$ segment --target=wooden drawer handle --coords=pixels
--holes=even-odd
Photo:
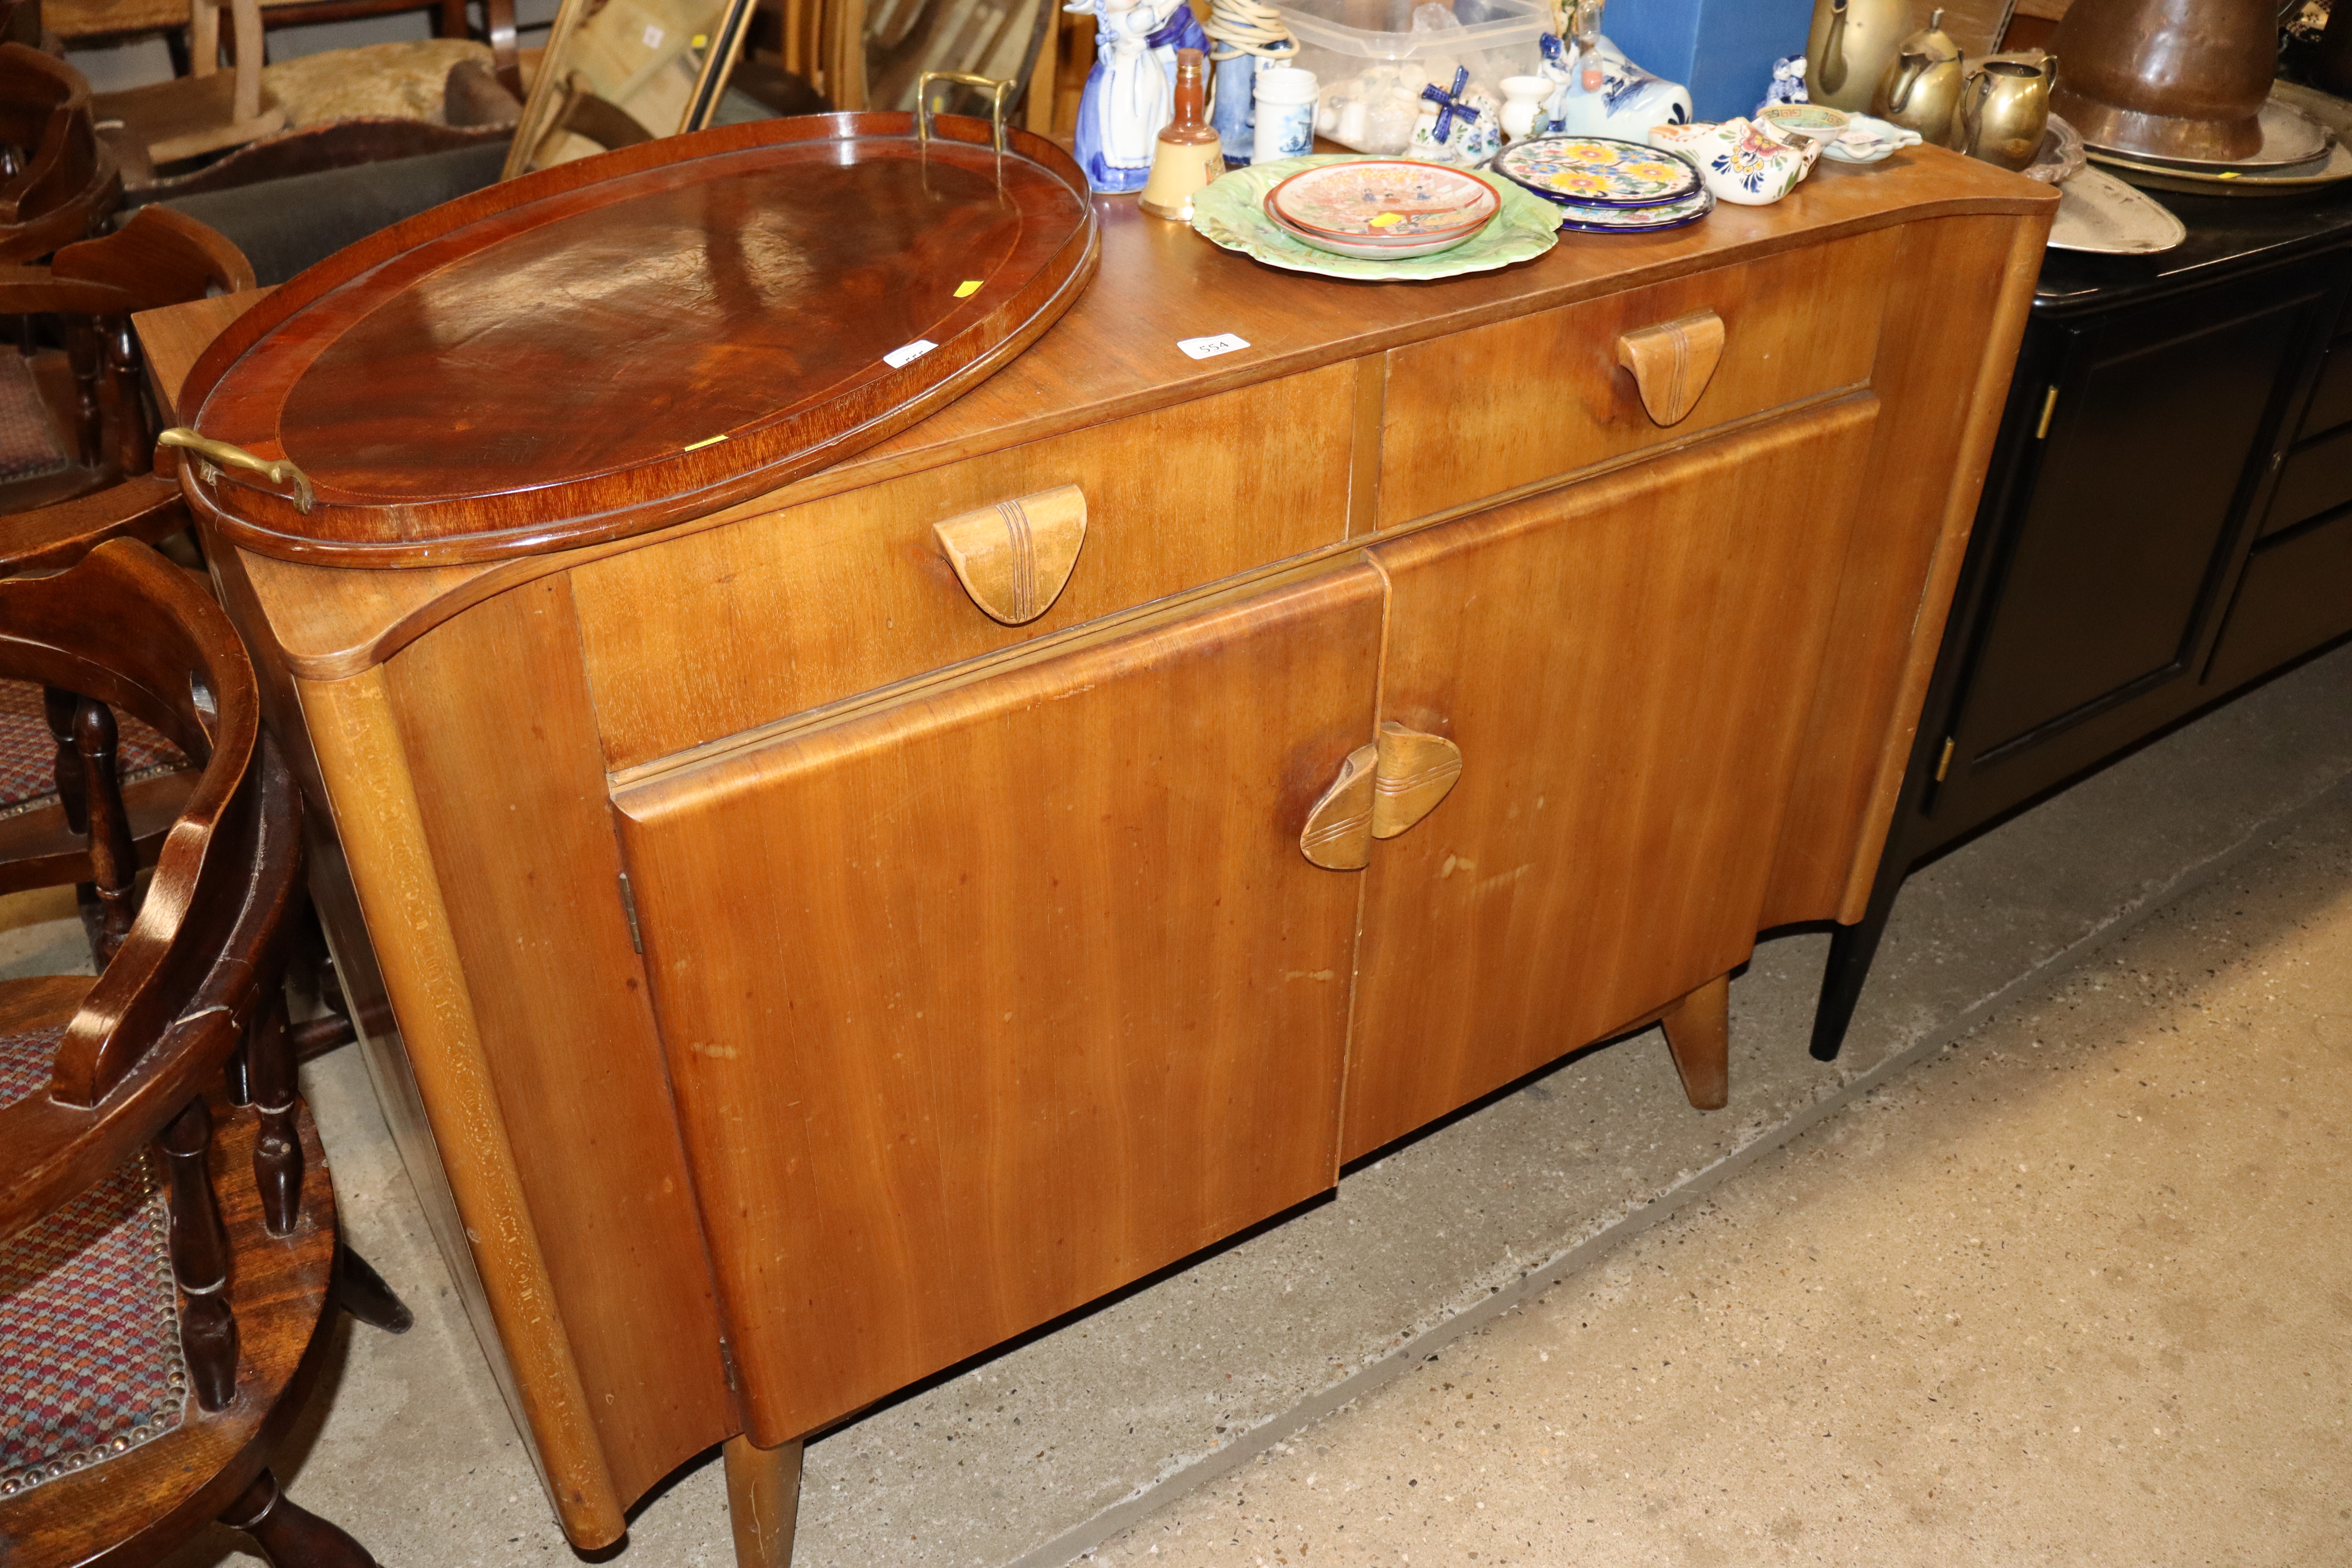
[[[1711,308],[1662,324],[1622,333],[1616,341],[1617,363],[1633,374],[1645,410],[1659,426],[1672,426],[1685,417],[1705,392],[1719,363],[1725,341],[1725,326]]]
[[[1005,625],[1024,625],[1045,614],[1066,585],[1085,537],[1087,520],[1087,500],[1077,485],[1066,485],[953,516],[932,529],[941,552],[974,604],[992,618]]]
[[[1359,870],[1368,865],[1372,841],[1395,837],[1421,821],[1442,802],[1459,780],[1464,763],[1458,747],[1443,737],[1412,731],[1393,722],[1382,722],[1376,744],[1356,748],[1343,762],[1339,776],[1311,808],[1300,837],[1300,850],[1312,864],[1335,870]]]

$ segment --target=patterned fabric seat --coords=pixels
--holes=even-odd
[[[46,721],[43,688],[33,682],[0,679],[0,817],[55,804],[57,742]],[[118,780],[122,784],[191,766],[187,758],[167,740],[132,715],[118,712]]]
[[[151,1156],[142,1152],[79,1197],[0,1244],[0,1499],[13,1498],[43,1482],[112,1458],[178,1428],[185,1418],[189,1385],[182,1358],[177,1299],[166,1248],[167,1215]],[[0,1107],[45,1090],[64,1026],[0,1037]]]

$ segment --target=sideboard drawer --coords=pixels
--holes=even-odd
[[[1377,514],[1381,527],[1391,526],[1511,490],[1807,397],[1868,382],[1876,353],[1878,319],[1900,235],[1891,229],[1704,273],[1393,350],[1388,357]],[[1723,326],[1721,357],[1685,418],[1662,426],[1645,407],[1633,374],[1617,363],[1620,337],[1707,311]]]
[[[585,564],[572,574],[584,655],[609,768],[619,770],[1345,539],[1356,366],[1344,363],[1040,441],[769,513]],[[1020,625],[1000,624],[969,595],[933,532],[935,523],[1071,485],[1084,495],[1088,522],[1066,585],[1043,614]]]

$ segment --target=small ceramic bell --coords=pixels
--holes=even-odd
[[[1224,172],[1221,133],[1204,121],[1205,67],[1202,49],[1179,48],[1173,120],[1159,131],[1150,175],[1139,203],[1144,211],[1163,218],[1190,222],[1194,195]]]

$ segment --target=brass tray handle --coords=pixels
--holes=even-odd
[[[1343,762],[1339,776],[1311,808],[1299,837],[1301,851],[1311,863],[1331,870],[1358,870],[1369,866],[1372,841],[1398,837],[1420,822],[1440,805],[1460,779],[1464,763],[1458,746],[1445,738],[1383,721],[1374,744],[1357,748]]]
[[[1042,616],[1056,600],[1071,576],[1086,534],[1088,510],[1083,491],[1076,485],[1066,485],[954,516],[935,525],[933,534],[940,552],[974,604],[992,619],[1008,626],[1023,626]]]
[[[294,502],[299,513],[310,514],[315,505],[315,494],[308,477],[292,461],[263,459],[233,444],[206,437],[187,427],[173,427],[163,430],[157,437],[158,445],[188,450],[205,460],[207,471],[215,464],[256,471],[277,484],[291,484],[295,489]],[[208,481],[218,479],[216,470],[205,473]]]
[[[945,81],[992,91],[992,117],[993,131],[993,149],[1001,158],[1008,150],[1005,113],[1006,97],[1016,85],[1013,80],[991,79],[966,72],[933,70],[919,74],[915,118],[918,142],[928,142],[933,133],[932,84]]]

